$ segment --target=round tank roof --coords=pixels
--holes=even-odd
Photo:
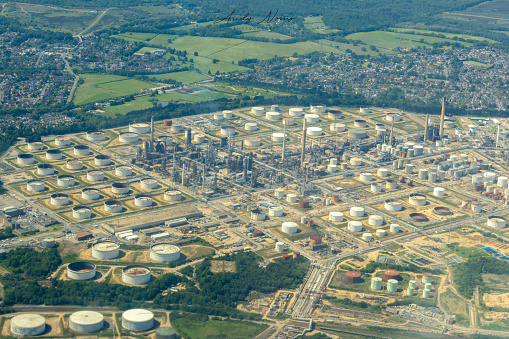
[[[92,311],[79,311],[70,315],[70,321],[71,321],[76,324],[87,325],[96,324],[104,320],[104,316],[100,313]]]
[[[119,244],[112,242],[101,242],[93,245],[93,247],[95,250],[104,251],[108,251],[112,250],[117,249],[120,247]]]
[[[151,311],[143,309],[132,309],[124,312],[122,315],[123,318],[131,322],[145,322],[150,320],[153,319],[154,315]]]
[[[11,319],[11,324],[19,328],[26,328],[26,329],[39,327],[45,324],[45,318],[42,316],[38,314],[21,314],[16,316]]]
[[[158,253],[164,254],[175,253],[181,250],[180,249],[178,246],[177,246],[170,244],[156,244],[158,245],[153,245],[150,250],[153,252]]]

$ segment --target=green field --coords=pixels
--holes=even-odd
[[[236,96],[240,95],[245,96],[245,95],[252,96],[256,96],[260,95],[266,98],[272,98],[276,96],[290,95],[290,93],[281,92],[253,87],[242,86],[236,85],[234,86],[226,84],[215,82],[217,83],[212,83],[204,84],[204,86],[212,89],[217,92],[225,94],[225,96]]]
[[[213,58],[209,58],[198,56],[192,56],[193,62],[194,67],[203,73],[207,73],[210,71],[211,74],[215,74],[217,72],[223,73],[236,72],[242,72],[250,69],[236,64],[232,64],[231,62],[219,61],[213,64]]]
[[[169,42],[167,42],[171,39],[172,40],[178,37],[179,36],[167,34],[160,34],[153,37],[150,41],[146,42],[151,45],[160,46],[164,47],[169,45]]]
[[[165,51],[167,50],[163,50],[159,48],[148,47],[144,47],[142,48],[135,53],[138,54],[144,54],[148,52],[159,51],[167,52]]]
[[[468,61],[464,61],[465,64],[469,64],[472,65],[486,68],[490,68],[492,65],[487,64],[475,61],[470,60]]]
[[[497,41],[490,39],[482,37],[475,36],[463,34],[447,33],[440,32],[436,31],[417,29],[399,28],[390,28],[398,32],[407,33],[412,32],[426,34],[437,34],[442,35],[446,38],[451,39],[456,37],[457,38],[468,39],[473,40],[484,41],[484,40],[490,43],[496,43]]]
[[[232,28],[238,29],[244,32],[241,36],[252,37],[262,38],[273,39],[278,39],[283,40],[290,39],[291,37],[287,35],[282,34],[261,29],[258,27],[247,25],[237,25],[239,26],[235,26]]]
[[[151,83],[114,75],[92,74],[83,74],[79,77],[86,82],[78,87],[74,98],[74,102],[76,105],[89,103],[132,94],[140,93],[142,88],[148,88],[156,86]]]
[[[130,33],[126,33],[115,35],[110,36],[112,37],[119,38],[125,40],[129,42],[142,42],[146,43],[148,42],[158,34],[152,33],[140,33],[128,32]]]
[[[446,292],[440,295],[440,302],[442,306],[447,313],[451,315],[453,314],[456,315],[456,322],[463,326],[470,326],[469,316],[469,312],[467,303],[460,297],[458,296],[448,288]]]
[[[194,72],[186,71],[182,71],[184,72],[174,72],[172,73],[156,74],[152,76],[156,78],[159,80],[165,80],[169,79],[174,80],[180,82],[184,84],[188,84],[209,79],[210,79],[210,77]]]
[[[321,17],[308,17],[304,18],[304,27],[311,30],[316,29],[318,29],[324,26],[324,25],[323,21]]]
[[[187,338],[200,339],[219,338],[252,339],[269,327],[264,324],[260,324],[244,321],[222,320],[215,320],[209,319],[207,315],[187,314],[176,319],[173,313],[170,316],[171,324],[181,336]]]

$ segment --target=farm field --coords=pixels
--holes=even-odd
[[[433,34],[438,34],[443,35],[446,39],[451,39],[455,37],[459,38],[475,40],[482,41],[487,41],[490,43],[496,43],[496,41],[494,40],[482,37],[475,36],[463,34],[447,33],[429,30],[416,29],[404,28],[390,28],[398,32],[405,33],[416,32],[414,33]]]
[[[186,84],[192,83],[209,79],[211,78],[195,72],[186,71],[182,71],[184,72],[178,72],[159,74],[154,74],[153,77],[158,79],[159,80],[165,80],[169,79],[177,81]]]
[[[140,93],[143,88],[148,88],[156,86],[151,83],[125,77],[113,75],[93,74],[81,74],[80,78],[84,80],[84,84],[78,86],[74,99],[74,104],[84,104],[131,94]]]
[[[110,36],[112,37],[119,38],[125,40],[129,42],[140,42],[147,43],[153,38],[158,35],[155,33],[142,33],[128,32],[130,33],[126,33],[115,35]]]

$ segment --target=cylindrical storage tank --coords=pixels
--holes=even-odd
[[[160,186],[159,185],[156,179],[150,178],[145,178],[140,181],[140,184],[142,189],[156,189]]]
[[[116,176],[125,177],[132,176],[132,167],[123,165],[118,167],[115,170],[115,174]]]
[[[285,195],[285,190],[281,188],[278,188],[274,190],[274,197],[279,198],[283,198]]]
[[[38,314],[20,314],[12,318],[10,322],[10,332],[15,335],[22,336],[36,336],[42,334],[46,329],[46,325],[45,318]]]
[[[55,246],[56,242],[55,243],[55,238],[51,237],[46,237],[48,238],[43,238],[42,242],[42,246],[45,248],[53,248]]]
[[[251,112],[253,114],[259,115],[263,115],[265,112],[264,108],[262,107],[252,107]]]
[[[349,271],[345,273],[345,282],[353,284],[356,283],[361,283],[362,281],[362,277],[360,272],[354,271]]]
[[[283,142],[285,138],[285,134],[284,133],[276,132],[274,133],[272,133],[272,141],[275,142],[279,142],[277,143]]]
[[[386,181],[386,188],[389,189],[396,189],[397,187],[397,182],[394,180],[391,179]]]
[[[414,155],[417,156],[423,155],[424,151],[423,153],[424,149],[423,146],[419,145],[414,145],[413,150],[414,148]]]
[[[363,233],[362,238],[363,240],[368,241],[372,241],[373,239],[373,237],[371,233]]]
[[[255,122],[249,122],[245,124],[245,130],[248,131],[254,131],[258,130],[258,124]]]
[[[172,146],[173,144],[173,138],[171,136],[167,135],[162,135],[158,137],[157,138],[157,142],[162,143],[166,146]]]
[[[497,186],[503,188],[507,188],[508,186],[508,178],[503,176],[502,176],[497,179]]]
[[[338,110],[330,110],[328,113],[328,118],[334,120],[341,119],[342,117],[342,112]]]
[[[28,150],[35,151],[39,150],[43,150],[45,146],[44,145],[42,142],[32,142],[27,144],[29,145],[27,146]]]
[[[355,217],[363,217],[365,212],[365,211],[363,207],[351,207],[350,210],[350,216]]]
[[[414,287],[408,287],[407,290],[407,296],[414,296],[415,291]]]
[[[393,233],[399,233],[400,229],[400,226],[397,224],[390,224],[390,232]]]
[[[230,110],[225,110],[221,113],[223,113],[223,117],[226,119],[228,119],[232,118],[233,114],[234,113]]]
[[[428,181],[431,183],[435,183],[437,180],[437,173],[428,173]],[[444,178],[445,176],[445,171],[444,173]]]
[[[421,168],[420,170],[419,168],[418,174],[418,178],[421,180],[427,180],[428,178],[428,170],[425,168]]]
[[[247,147],[257,147],[261,145],[261,139],[256,137],[248,137],[244,139],[244,145]]]
[[[220,130],[220,134],[226,136],[233,136],[235,133],[235,128],[231,126],[222,126]]]
[[[282,232],[287,233],[297,233],[298,231],[298,227],[297,223],[293,222],[283,222],[281,228]]]
[[[366,126],[366,120],[361,119],[358,119],[354,120],[354,127],[363,128],[367,127]]]
[[[405,167],[405,173],[408,174],[412,174],[413,172],[413,170],[415,166],[412,164],[406,164]]]
[[[392,279],[394,280],[398,280],[400,275],[399,271],[393,270],[394,269],[384,270],[384,278],[382,278],[386,281],[388,281]]]
[[[81,192],[82,198],[86,200],[96,200],[100,199],[100,192],[98,189],[92,188],[83,188]]]
[[[179,191],[173,190],[169,190],[164,192],[164,200],[171,201],[178,201],[182,200],[182,193]]]
[[[338,160],[335,158],[331,158],[330,160],[330,164],[337,165],[338,164]]]
[[[69,146],[71,145],[71,141],[70,137],[64,136],[58,136],[55,140],[54,142],[56,146],[63,147]]]
[[[129,125],[129,132],[131,132],[139,134],[144,134],[149,133],[151,132],[151,128],[149,124],[145,123],[134,123]]]
[[[270,111],[266,113],[266,119],[268,120],[275,121],[280,120],[280,113],[271,111]]]
[[[445,196],[445,189],[440,187],[435,187],[433,190],[433,195],[438,197],[442,197]]]
[[[346,128],[345,124],[339,123],[334,123],[330,124],[330,131],[338,133],[340,132],[344,132],[346,129]]]
[[[497,216],[491,216],[487,218],[487,226],[495,228],[504,228],[506,225],[506,221],[503,217]]]
[[[332,173],[337,172],[338,168],[339,167],[335,164],[331,164],[327,165],[327,172]]]
[[[251,215],[250,216],[251,220],[257,221],[261,221],[265,220],[266,216],[265,213],[262,212],[258,209],[256,209],[251,211]]]
[[[18,154],[17,158],[17,162],[18,164],[27,165],[32,164],[35,162],[34,157],[32,154]]]
[[[128,284],[133,285],[141,285],[149,283],[151,279],[151,271],[149,267],[138,265],[131,265],[123,268],[122,273],[122,281]]]
[[[92,212],[90,208],[86,206],[77,206],[72,208],[73,216],[74,218],[79,219],[90,219],[92,214]]]
[[[114,182],[116,183],[112,183],[111,189],[114,194],[125,194],[129,193],[129,184],[126,182]]]
[[[361,114],[365,114],[370,113],[370,109],[367,107],[361,107],[359,111]]]
[[[172,133],[178,133],[182,131],[182,126],[180,125],[173,124],[170,129]]]
[[[281,217],[283,214],[283,209],[281,207],[275,206],[270,206],[268,210],[269,216],[277,217]]]
[[[276,252],[284,252],[284,243],[282,242],[276,242],[275,247]]]
[[[344,219],[343,213],[341,212],[333,211],[329,213],[329,215],[328,220],[332,222],[342,222]]]
[[[397,113],[387,113],[386,117],[386,121],[393,122],[399,122],[401,120],[401,116]]]
[[[119,250],[120,248],[119,244],[113,242],[107,241],[103,242],[101,242],[97,243],[92,246],[92,256],[95,258],[103,260],[115,259],[119,256],[120,252]]]
[[[415,205],[420,206],[426,205],[426,196],[422,194],[416,193],[409,195],[409,202],[411,205]]]
[[[87,173],[87,181],[96,182],[105,180],[104,179],[104,172],[102,171],[97,170],[93,170],[88,172]]]
[[[386,128],[384,124],[378,123],[376,124],[375,125],[375,130],[378,131],[382,130],[386,131]],[[383,151],[387,151],[385,150],[387,149],[383,150]]]
[[[371,173],[365,172],[361,172],[359,176],[359,180],[362,181],[372,181],[373,177]]]
[[[155,261],[162,262],[173,262],[179,260],[181,255],[180,248],[174,245],[166,243],[157,244],[150,247],[150,258]]]
[[[79,160],[68,160],[66,163],[66,168],[70,170],[79,170],[83,169],[83,162]]]
[[[123,207],[123,203],[121,201],[117,200],[109,200],[104,202],[103,208],[105,212],[114,213],[118,213],[122,212]]]
[[[384,221],[384,220],[382,216],[374,215],[370,215],[368,219],[368,223],[373,226],[382,226]]]
[[[350,161],[350,165],[353,166],[361,166],[362,164],[362,160],[359,158],[351,158]]]
[[[154,315],[151,311],[143,309],[130,309],[132,310],[125,311],[122,315],[122,327],[127,330],[131,331],[140,332],[150,330],[154,325]]]
[[[57,149],[50,149],[46,151],[45,155],[46,159],[51,160],[58,160],[62,159],[63,155],[62,156],[62,151]]]
[[[484,182],[495,182],[496,174],[493,172],[485,172],[483,176],[484,176]]]
[[[67,194],[61,193],[56,193],[51,195],[50,200],[51,205],[60,206],[64,206],[69,204],[69,197]]]
[[[111,160],[110,156],[101,154],[94,156],[94,161],[95,165],[102,166],[107,166],[111,164]]]
[[[409,284],[408,286],[414,288],[416,287],[416,282],[415,280],[411,280],[410,279]]]
[[[454,128],[455,126],[454,120],[450,119],[444,119],[444,123],[443,124],[444,128],[450,129],[448,128]]]
[[[97,312],[91,311],[79,311],[70,315],[69,320],[69,328],[74,331],[80,333],[91,333],[98,332],[102,330],[104,326],[104,318],[102,314]]]
[[[423,274],[422,279],[422,283],[425,284],[432,283],[432,274],[427,272]]]
[[[358,221],[349,221],[348,224],[348,230],[351,232],[361,232],[363,228],[363,226],[362,222]]]
[[[387,282],[387,291],[393,293],[397,292],[398,286],[398,281],[394,279],[389,279]]]
[[[388,211],[401,211],[403,206],[401,202],[393,199],[386,199],[384,203],[384,209]]]
[[[471,208],[472,212],[476,213],[480,213],[482,208],[482,204],[480,202],[476,201],[474,201],[473,203],[472,201]]]
[[[86,262],[75,262],[67,265],[67,274],[68,278],[75,280],[86,280],[93,279],[96,274],[96,265],[92,263]]]
[[[275,111],[276,112],[280,111],[279,106],[277,105],[271,105],[271,111]]]
[[[205,135],[203,134],[195,134],[194,137],[194,141],[197,143],[201,143],[205,142]]]
[[[321,136],[323,133],[322,128],[318,127],[308,127],[307,130],[306,134],[310,136]]]
[[[129,132],[124,132],[119,134],[119,142],[124,143],[137,143],[139,139],[139,137],[137,133]],[[176,127],[177,126],[172,126],[172,131],[174,127]]]
[[[432,292],[428,289],[423,289],[423,295],[422,293],[423,298],[429,298],[430,296],[430,292]]]
[[[98,131],[100,132],[87,132],[86,135],[87,140],[95,142],[102,141],[106,140],[107,138],[106,134],[104,132]]]
[[[75,185],[75,179],[73,176],[69,175],[62,175],[57,177],[57,185],[63,187],[71,187]]]
[[[214,113],[213,115],[213,119],[216,120],[223,120],[224,118],[223,113],[217,112],[219,113]]]
[[[379,168],[377,171],[377,176],[383,177],[387,177],[388,175],[388,170],[385,168]]]
[[[90,150],[89,146],[85,145],[76,145],[74,148],[74,155],[84,156],[90,154]]]
[[[41,192],[45,190],[45,185],[43,181],[35,180],[31,180],[27,182],[27,188],[26,186],[27,191],[34,192]]]
[[[292,203],[296,203],[297,201],[297,195],[292,193],[289,193],[287,196],[287,202]]]
[[[370,286],[372,290],[381,290],[382,286],[382,278],[378,277],[373,277],[371,280],[371,286]]]
[[[289,116],[296,117],[301,117],[303,115],[303,111],[302,108],[290,108],[289,111]]]
[[[306,121],[306,122],[311,123],[316,123],[320,121],[319,116],[316,114],[306,114],[304,117]]]
[[[50,164],[39,164],[37,167],[37,174],[40,175],[50,175],[54,174],[54,166]]]
[[[322,105],[311,105],[310,107],[310,111],[314,113],[325,113],[326,111],[326,106]]]
[[[376,231],[376,235],[380,237],[383,237],[387,235],[387,234],[386,230],[381,229],[377,229]]]
[[[134,201],[134,205],[140,207],[151,207],[153,203],[152,198],[151,196],[147,195],[136,195]]]
[[[382,187],[380,183],[372,183],[371,186],[371,192],[376,193],[378,193],[382,191]]]
[[[348,132],[348,138],[356,140],[362,139],[366,137],[366,130],[358,128],[354,128],[356,129],[349,129]]]

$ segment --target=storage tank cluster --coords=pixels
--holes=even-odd
[[[179,260],[181,255],[180,248],[174,245],[166,243],[159,244],[155,244],[150,247],[150,258],[155,261],[162,262],[171,262]]]
[[[141,285],[149,283],[151,279],[151,272],[150,268],[146,266],[136,265],[132,265],[126,267],[122,269],[122,281],[128,284],[133,285]]]
[[[293,222],[283,222],[281,228],[282,232],[290,234],[299,232],[298,231],[298,227],[297,223]]]
[[[92,263],[86,262],[74,262],[67,265],[67,274],[68,278],[75,280],[86,280],[93,279],[96,274],[96,265]]]
[[[103,241],[105,242],[100,242],[93,245],[92,248],[92,256],[95,258],[102,260],[107,260],[114,259],[118,257],[120,253],[120,248],[119,244],[113,242],[107,241]]]

